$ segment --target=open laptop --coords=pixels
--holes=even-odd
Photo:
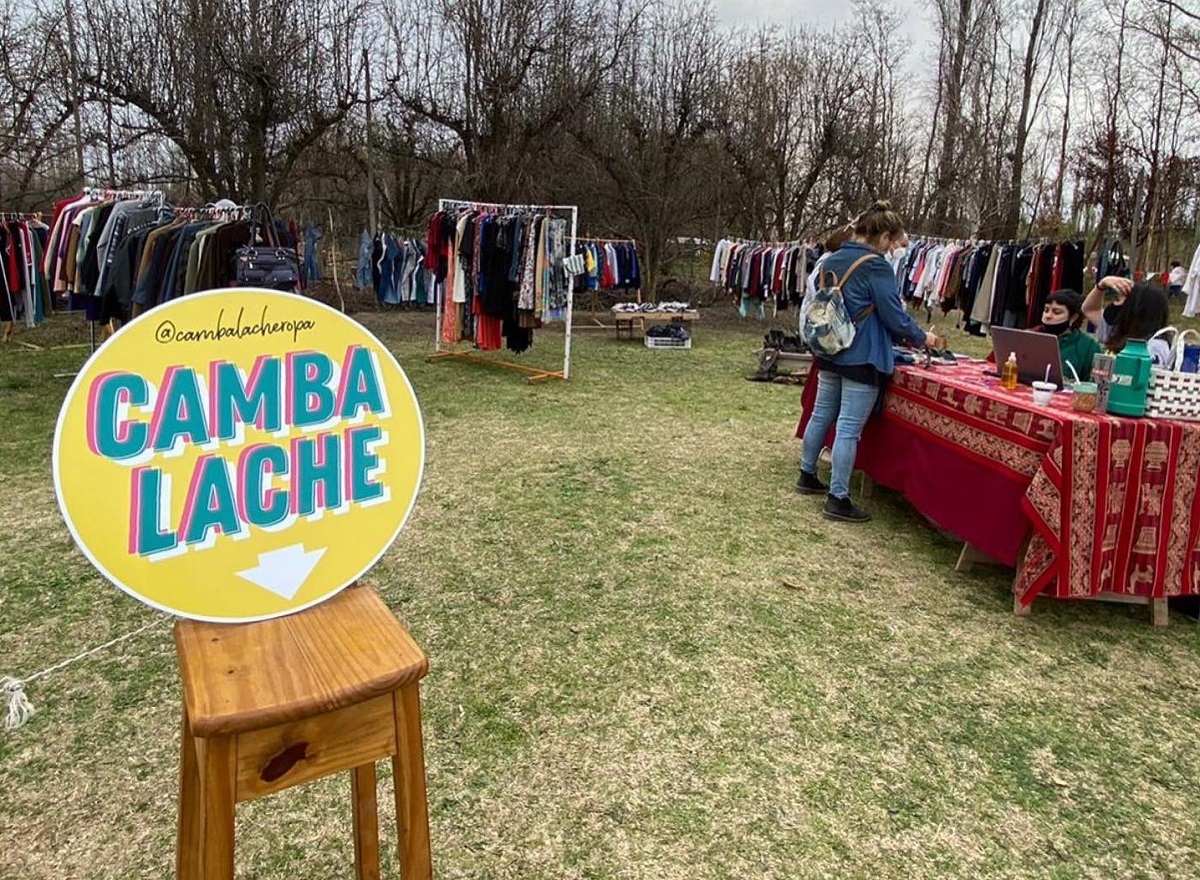
[[[992,336],[996,367],[999,372],[1007,361],[1010,353],[1015,352],[1018,369],[1018,382],[1027,385],[1039,380],[1046,380],[1047,370],[1049,366],[1049,381],[1054,383],[1060,390],[1064,385],[1057,337],[1051,334],[996,326],[992,326],[990,330]]]

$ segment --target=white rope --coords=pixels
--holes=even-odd
[[[172,619],[168,617],[160,617],[134,631],[125,634],[33,674],[24,679],[6,675],[0,677],[0,693],[8,706],[5,722],[5,730],[14,730],[24,725],[37,711],[23,690],[27,684],[129,639]]]

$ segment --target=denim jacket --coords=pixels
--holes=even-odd
[[[359,243],[358,260],[355,276],[355,285],[360,290],[365,290],[371,287],[373,283],[372,260],[373,240],[370,234],[364,230],[361,234]]]
[[[901,303],[895,276],[887,260],[864,244],[848,240],[841,248],[824,258],[822,272],[832,272],[840,279],[854,262],[864,255],[876,254],[872,258],[860,264],[842,290],[845,305],[852,316],[856,316],[873,303],[876,309],[857,324],[854,340],[846,350],[824,359],[840,365],[871,364],[879,373],[890,376],[894,371],[893,341],[923,343],[926,333],[907,312]]]

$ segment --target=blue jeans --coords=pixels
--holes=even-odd
[[[818,458],[829,429],[836,421],[835,438],[832,450],[832,470],[829,493],[838,498],[849,498],[849,483],[856,459],[857,444],[865,424],[873,409],[879,391],[878,387],[849,380],[833,372],[819,370],[818,375],[818,386],[812,414],[803,435],[801,469],[810,474],[815,474]]]

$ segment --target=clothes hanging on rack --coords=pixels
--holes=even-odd
[[[1108,276],[1114,276],[1130,278],[1132,274],[1124,250],[1122,241],[1118,238],[1113,240],[1103,239],[1097,255],[1096,278],[1099,279]]]
[[[635,291],[641,288],[641,273],[636,244],[633,240],[601,240],[577,239],[575,253],[583,256],[585,261],[585,272],[575,278],[575,292],[616,290]]]
[[[791,305],[798,307],[804,296],[808,277],[820,254],[800,242],[775,243],[722,238],[716,245],[710,269],[710,281],[721,286],[737,299],[740,314],[744,317],[756,310],[760,318],[766,317],[766,304],[771,303],[772,311],[786,309]]]
[[[364,229],[360,235],[356,272],[354,280],[355,287],[360,291],[365,290],[373,284],[372,256],[373,252],[373,239],[369,231]]]
[[[304,235],[303,278],[305,286],[321,281],[321,274],[319,262],[319,244],[323,239],[323,235],[315,226],[311,219],[306,222]]]
[[[563,321],[569,293],[567,276],[562,266],[567,252],[567,220],[534,210],[499,213],[470,207],[436,212],[429,220],[424,264],[439,292],[442,305],[441,343],[469,341],[482,350],[506,349],[520,353],[532,345],[533,331],[547,321]]]
[[[171,209],[162,204],[159,194],[135,193],[128,197],[103,191],[85,193],[82,198],[56,206],[56,218],[46,255],[45,269],[55,291],[67,296],[72,308],[85,310],[88,321],[127,320],[158,304],[200,290],[224,287],[236,283],[236,259],[238,250],[248,244],[264,245],[265,237],[251,243],[252,225],[247,218],[251,208],[244,206]],[[296,239],[285,223],[275,219],[272,230],[279,247],[294,250]],[[264,237],[261,226],[256,225],[254,232]]]
[[[427,244],[417,239],[399,237],[383,231],[373,238],[364,231],[359,251],[359,261],[356,273],[356,284],[361,290],[369,286],[375,290],[378,301],[384,305],[428,305],[432,303],[427,284],[427,273],[424,268]]]
[[[55,204],[55,215],[44,260],[44,270],[54,292],[67,298],[69,309],[84,309],[89,322],[101,319],[101,289],[110,272],[118,251],[128,233],[158,221],[163,204],[162,194],[156,191],[131,191],[87,190],[82,194]]]
[[[23,323],[30,327],[37,326],[53,308],[52,295],[42,267],[43,257],[50,229],[35,216],[16,214],[0,214],[0,323]]]
[[[944,313],[960,308],[966,330],[978,334],[991,325],[1022,328],[1038,325],[1046,299],[1055,290],[1065,288],[1083,292],[1084,242],[1074,241],[1033,243],[1008,241],[950,240],[914,237],[901,264],[899,273],[901,297],[911,304],[924,306],[929,313],[939,306]]]
[[[56,204],[44,265],[45,272],[54,292],[67,298],[69,308],[85,310],[88,321],[101,320],[102,292],[122,243],[129,234],[157,222],[164,204],[161,192],[144,190],[127,191],[87,190],[80,195]]]
[[[1200,313],[1200,245],[1198,245],[1193,255],[1183,287],[1183,293],[1185,304],[1183,313],[1185,317],[1194,317]]]

